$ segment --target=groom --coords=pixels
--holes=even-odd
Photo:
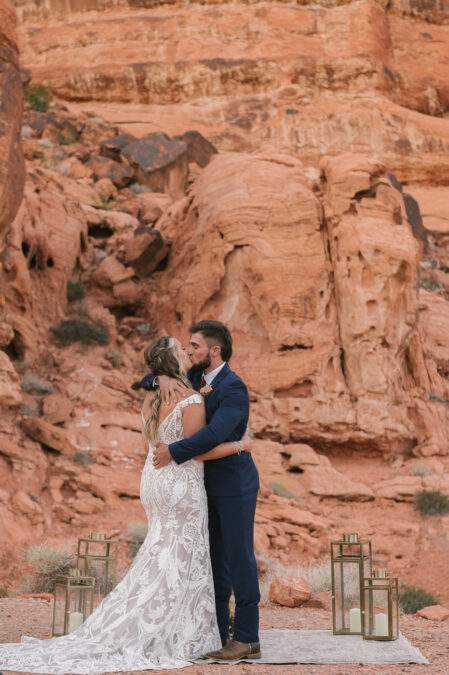
[[[259,481],[257,470],[250,453],[241,452],[226,457],[205,462],[205,484],[208,497],[210,546],[216,602],[217,619],[223,648],[206,656],[215,660],[256,659],[261,657],[258,630],[258,604],[260,597],[253,543],[254,520]],[[229,368],[228,362],[232,354],[232,338],[226,326],[218,321],[204,320],[192,326],[189,351],[192,367],[188,374],[193,386],[205,396],[207,425],[188,438],[168,445],[160,444],[154,454],[153,462],[158,469],[168,464],[171,459],[180,464],[208,451],[225,441],[239,442],[246,430],[249,412],[249,398],[247,389],[241,378]],[[235,598],[234,638],[229,641],[229,601],[233,590]],[[163,400],[167,400],[169,390],[173,392],[176,385],[161,378],[159,383]],[[147,389],[154,385],[154,376],[148,375],[142,381],[142,386]]]

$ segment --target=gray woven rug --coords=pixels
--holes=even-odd
[[[260,632],[262,659],[244,661],[249,663],[290,664],[298,663],[307,664],[391,664],[411,663],[429,664],[428,660],[402,635],[395,641],[385,641],[363,640],[361,636],[334,636],[331,631],[323,630],[289,630],[271,629]]]

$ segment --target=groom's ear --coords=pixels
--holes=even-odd
[[[213,354],[215,356],[220,356],[221,358],[221,346],[217,344],[211,347],[210,350]]]

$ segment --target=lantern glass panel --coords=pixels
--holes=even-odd
[[[334,616],[334,632],[344,634],[348,633],[361,634],[360,579],[360,562],[357,560],[347,560],[343,561],[333,561],[333,578],[334,582],[333,591],[335,607]],[[359,611],[351,611],[355,609]]]
[[[56,585],[54,591],[54,607],[53,630],[53,635],[59,636],[64,635],[65,609],[66,603],[66,590],[65,586],[61,585]]]
[[[77,579],[71,576],[59,576],[55,582],[54,595],[53,635],[58,636],[66,634],[79,627],[92,611],[93,607],[93,593],[95,580],[92,578],[85,578]]]
[[[344,534],[342,540],[331,543],[332,586],[333,608],[333,634],[361,634],[361,622],[363,598],[361,591],[362,580],[364,575],[371,576],[372,565],[371,542],[359,539],[357,534]]]
[[[397,579],[388,579],[390,578],[376,579],[373,578],[364,580],[363,588],[364,598],[364,622],[363,635],[365,639],[370,639],[393,640],[398,638],[399,634],[399,617],[398,586]]]

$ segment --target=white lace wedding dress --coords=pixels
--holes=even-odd
[[[152,447],[149,443],[149,451],[142,474],[140,496],[148,518],[148,534],[126,576],[106,597],[80,628],[66,636],[44,640],[23,637],[21,644],[0,644],[0,669],[34,673],[73,674],[91,675],[108,672],[129,671],[183,667],[207,652],[222,647],[216,621],[213,583],[209,551],[206,495],[203,480],[204,463],[191,460],[179,466],[173,461],[157,472],[152,465]],[[160,441],[168,444],[183,438],[182,407],[204,401],[198,393],[179,403],[160,425]]]

